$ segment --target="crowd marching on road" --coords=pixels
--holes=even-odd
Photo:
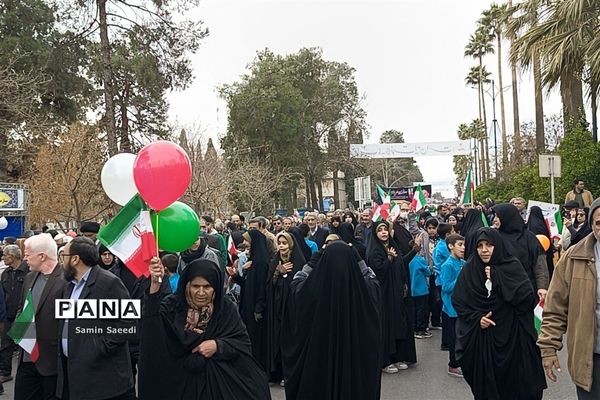
[[[307,212],[303,215],[245,218],[240,214],[221,219],[210,215],[201,216],[201,230],[192,246],[180,252],[161,252],[145,261],[143,275],[117,256],[111,245],[97,236],[102,227],[94,221],[81,224],[79,232],[29,231],[21,238],[5,237],[2,247],[0,313],[3,328],[0,340],[0,384],[14,381],[14,398],[91,400],[126,399],[270,399],[273,387],[281,386],[287,400],[373,400],[382,397],[382,381],[415,368],[419,362],[421,343],[431,343],[447,356],[447,365],[437,366],[454,379],[466,381],[475,399],[543,399],[548,379],[555,382],[562,366],[558,356],[566,336],[567,368],[579,399],[600,399],[600,199],[595,199],[577,179],[562,208],[563,231],[554,235],[540,207],[527,207],[527,200],[517,196],[508,203],[441,204],[437,209],[399,201],[397,213],[375,215],[371,209]],[[76,300],[135,299],[141,303],[141,319],[113,319],[109,325],[124,334],[112,334],[100,326],[91,334],[77,318],[57,319],[56,299]]]

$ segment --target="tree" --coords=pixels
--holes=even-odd
[[[493,53],[494,49],[491,43],[493,36],[480,27],[474,34],[470,36],[469,42],[465,48],[464,57],[470,56],[477,60],[479,65],[479,72],[478,87],[480,94],[480,111],[479,118],[483,123],[487,133],[487,121],[484,92],[484,74],[483,57],[488,54]],[[487,179],[489,176],[488,140],[487,135],[483,139],[481,156],[483,161],[481,174],[483,178]]]
[[[262,165],[279,166],[286,169],[290,181],[285,184],[292,189],[283,197],[286,208],[294,208],[293,200],[299,179],[303,179],[311,207],[318,208],[322,197],[321,179],[328,168],[339,167],[341,158],[338,149],[348,149],[348,144],[357,142],[366,130],[365,113],[361,106],[353,70],[348,64],[324,60],[320,49],[314,48],[308,49],[304,48],[297,53],[284,56],[276,55],[267,49],[258,53],[256,58],[249,66],[250,71],[240,81],[221,87],[221,96],[227,101],[229,110],[227,134],[222,138],[221,145],[227,157],[253,161]],[[333,144],[329,146],[330,137]]]
[[[485,65],[482,69],[478,66],[473,66],[465,79],[465,83],[470,86],[478,89],[479,109],[479,121],[482,123],[484,117],[482,104],[484,107],[483,98],[483,93],[481,89],[483,85],[492,82],[489,78],[491,74],[486,70]],[[483,135],[477,135],[474,145],[477,146],[479,143],[479,159],[474,161],[479,162],[478,166],[480,173],[480,177],[479,181],[485,180],[485,166],[487,153],[486,150],[486,146],[487,134]],[[483,128],[483,132],[487,132],[485,126]]]
[[[287,177],[286,173],[272,167],[254,163],[238,163],[231,171],[231,177],[230,182],[231,186],[230,193],[238,210],[246,210],[251,213],[258,212],[266,214],[271,214],[275,208],[274,199],[277,192],[282,190]]]
[[[106,150],[95,128],[78,123],[71,126],[66,133],[60,136],[57,140],[47,143],[41,147],[34,164],[34,171],[30,178],[31,199],[30,212],[30,217],[32,221],[43,223],[50,221],[56,222],[64,228],[70,226],[76,226],[86,220],[95,220],[107,214],[113,205],[106,197],[100,183],[100,172],[103,165],[103,160]]]
[[[498,71],[498,73],[501,119],[502,151],[502,166],[503,170],[506,170],[508,166],[508,142],[506,130],[503,77],[502,72],[502,35],[504,30],[504,26],[506,11],[506,5],[500,6],[496,4],[492,4],[489,9],[483,12],[479,24],[485,28],[488,32],[496,37],[496,48]]]
[[[190,61],[186,54],[196,52],[200,42],[209,32],[202,27],[202,21],[187,20],[184,13],[197,4],[198,0],[145,0],[137,1],[115,0],[86,0],[64,10],[76,24],[83,10],[84,15],[81,19],[86,26],[79,26],[79,33],[88,35],[99,30],[99,44],[94,45],[91,50],[95,57],[94,71],[103,88],[104,102],[104,115],[102,119],[110,154],[114,156],[119,150],[119,140],[123,151],[131,150],[132,128],[141,136],[166,135],[166,104],[163,97],[167,90],[185,88],[192,79]]]

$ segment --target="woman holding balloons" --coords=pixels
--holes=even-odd
[[[554,270],[554,264],[553,260],[554,254],[554,249],[551,245],[551,237],[550,232],[542,211],[539,206],[532,206],[529,212],[529,215],[527,221],[527,227],[539,240],[546,254],[546,259],[550,280]]]

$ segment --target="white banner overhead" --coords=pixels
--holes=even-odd
[[[458,141],[440,142],[406,143],[388,144],[350,144],[350,156],[358,158],[403,158],[410,157],[435,156],[469,155],[471,150],[469,141],[463,140]]]

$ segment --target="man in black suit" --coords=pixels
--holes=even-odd
[[[36,336],[39,354],[37,361],[33,362],[29,354],[22,351],[19,357],[19,363],[15,380],[14,400],[45,399],[55,399],[57,368],[58,321],[55,317],[55,300],[61,297],[65,283],[62,277],[62,270],[57,261],[57,245],[49,234],[40,234],[27,239],[24,244],[24,260],[29,265],[31,272],[25,277],[21,299],[20,312],[27,294],[31,290],[35,316]]]
[[[319,249],[321,249],[325,243],[325,239],[329,234],[329,229],[319,226],[317,222],[318,214],[310,212],[305,214],[304,221],[308,226],[310,230],[308,238],[316,243]]]
[[[127,337],[109,333],[107,328],[127,328],[133,325],[131,321],[117,319],[111,320],[91,320],[104,330],[96,333],[78,332],[78,328],[94,326],[87,320],[61,320],[59,327],[60,341],[58,359],[58,374],[56,396],[64,400],[134,400],[135,394]],[[97,265],[99,255],[95,244],[90,238],[78,237],[67,244],[61,254],[65,279],[68,283],[63,294],[63,298],[75,300],[92,299],[129,299],[128,291],[120,279],[110,272],[103,269]]]

